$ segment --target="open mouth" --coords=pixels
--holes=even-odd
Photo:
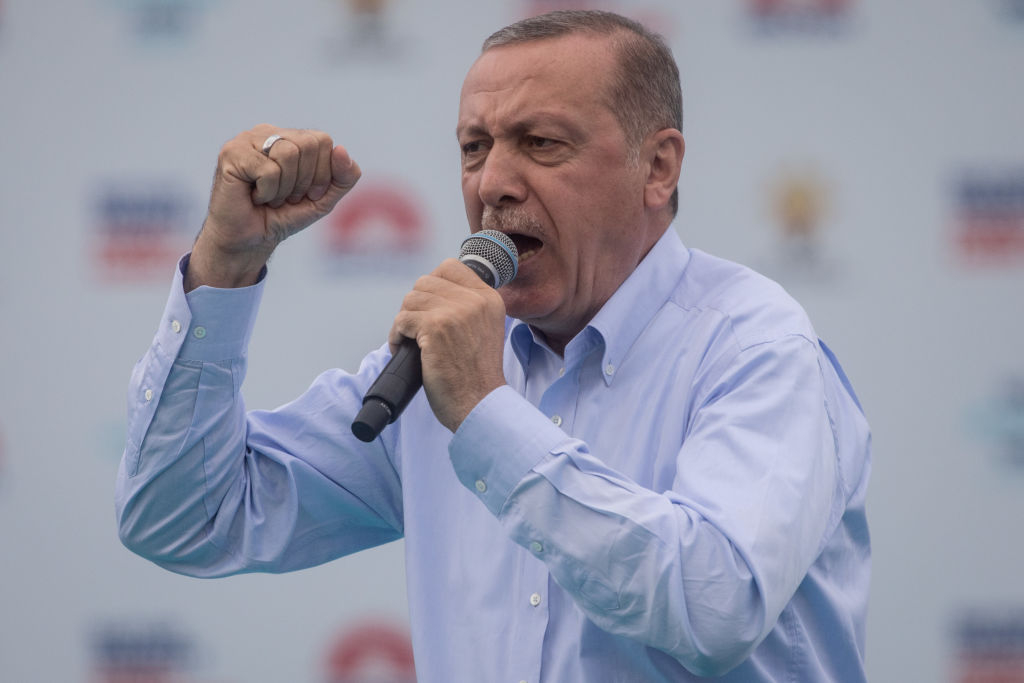
[[[533,237],[520,233],[507,233],[514,243],[518,251],[520,264],[538,252],[543,246],[543,242]]]

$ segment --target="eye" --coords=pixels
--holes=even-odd
[[[480,141],[471,141],[461,145],[461,149],[463,157],[471,157],[483,151],[485,145]]]
[[[534,149],[546,149],[552,147],[557,143],[553,140],[548,138],[537,136],[528,136],[526,140],[528,146]]]

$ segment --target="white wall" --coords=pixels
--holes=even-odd
[[[251,352],[246,395],[250,407],[272,407],[293,397],[327,366],[354,368],[363,353],[382,342],[403,293],[417,275],[454,251],[466,228],[458,185],[458,152],[453,133],[460,82],[486,34],[513,20],[554,5],[616,9],[647,22],[669,38],[682,68],[687,143],[677,227],[687,244],[754,266],[777,278],[802,301],[851,376],[874,427],[876,457],[869,506],[875,558],[868,661],[872,681],[956,681],[979,675],[986,652],[1005,651],[1012,667],[1024,661],[1024,556],[1020,521],[1024,515],[1024,132],[1024,1],[862,0],[544,2],[523,0],[392,0],[361,20],[348,2],[324,0],[4,0],[0,13],[0,414],[0,679],[12,681],[107,681],[141,661],[166,665],[164,681],[329,681],[329,653],[347,631],[406,619],[400,543],[289,576],[247,576],[207,582],[171,575],[128,553],[116,539],[112,500],[129,370],[154,333],[175,262],[200,226],[218,148],[237,132],[260,122],[325,129],[348,147],[363,169],[362,200],[376,207],[373,190],[406,199],[412,208],[410,252],[388,257],[372,242],[362,254],[330,251],[331,238],[343,234],[396,236],[393,216],[355,224],[336,214],[285,245],[276,256]],[[364,681],[405,670],[385,656],[362,672]],[[804,237],[791,234],[799,221],[778,206],[785,196],[806,215]],[[985,243],[985,215],[1003,221],[1002,242]]]

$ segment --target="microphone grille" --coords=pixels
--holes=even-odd
[[[493,230],[483,230],[469,236],[463,241],[459,256],[460,260],[466,256],[475,256],[485,260],[492,265],[498,276],[498,281],[494,284],[495,288],[501,287],[511,281],[517,273],[518,267],[518,251],[513,241],[506,234]]]

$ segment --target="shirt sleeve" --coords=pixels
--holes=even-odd
[[[505,386],[492,392],[463,422],[450,445],[450,456],[459,478],[499,520],[512,539],[546,563],[553,577],[594,623],[610,633],[630,637],[671,654],[697,675],[719,675],[739,664],[770,631],[840,518],[843,503],[837,500],[836,450],[816,347],[803,337],[794,336],[742,350],[720,365],[699,392],[677,459],[677,475],[671,491],[652,491],[608,468],[586,443],[569,437],[513,390]]]
[[[246,353],[263,287],[263,278],[253,287],[226,289],[201,287],[185,295],[182,284],[188,256],[177,267],[171,292],[152,345],[134,369],[129,387],[127,441],[118,474],[115,499],[120,538],[128,548],[168,569],[193,576],[217,576],[250,571],[287,571],[313,565],[401,537],[401,486],[384,440],[358,447],[346,429],[361,402],[362,386],[386,361],[385,348],[367,357],[356,376],[335,370],[321,375],[301,398],[274,411],[246,411],[240,390],[246,369]],[[311,414],[322,417],[315,428],[307,427]]]

